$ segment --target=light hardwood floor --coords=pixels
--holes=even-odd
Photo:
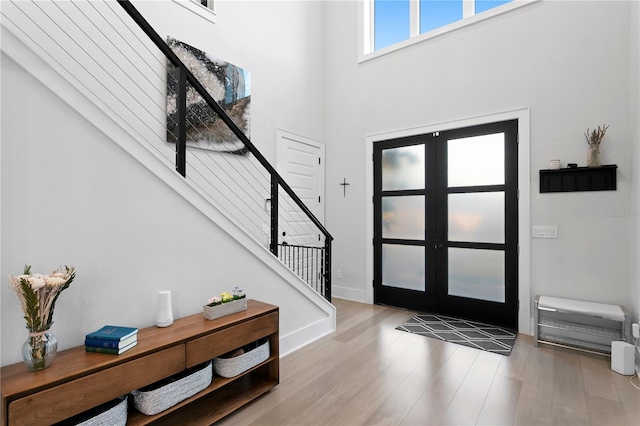
[[[396,326],[414,314],[407,311],[334,299],[338,311],[336,332],[281,359],[281,382],[275,389],[220,422],[221,425],[426,425],[640,425],[640,391],[633,388],[628,378],[610,370],[609,358],[547,346],[533,347],[531,336],[519,335],[511,355],[507,357],[396,330]]]

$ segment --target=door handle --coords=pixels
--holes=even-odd
[[[441,229],[440,231],[436,233],[435,240],[435,249],[436,251],[445,247],[444,241],[446,241],[444,229]]]

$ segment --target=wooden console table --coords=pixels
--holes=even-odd
[[[269,337],[270,355],[266,361],[238,376],[228,379],[216,375],[208,388],[155,416],[148,416],[130,409],[127,425],[162,424],[211,424],[268,391],[279,383],[279,307],[249,299],[247,310],[212,321],[204,319],[202,313],[176,320],[169,328],[149,327],[138,331],[138,346],[120,355],[115,355],[86,352],[83,346],[59,352],[52,366],[39,372],[30,372],[22,362],[1,368],[2,425],[48,425],[68,418],[109,401],[264,337]]]

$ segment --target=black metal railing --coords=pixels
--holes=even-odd
[[[176,170],[185,178],[187,173],[187,112],[186,104],[188,83],[242,143],[258,161],[270,176],[270,241],[269,250],[301,278],[331,302],[331,245],[333,237],[243,132],[207,91],[200,82],[132,4],[127,0],[119,0],[118,2],[134,21],[160,50],[175,68],[178,85],[177,107],[178,111],[176,154]],[[279,244],[280,224],[279,206],[280,190],[283,190],[296,206],[324,237],[324,247],[303,246],[291,246],[284,244]]]
[[[330,300],[330,295],[325,294],[331,289],[326,287],[325,283],[326,271],[324,266],[325,262],[326,249],[323,247],[317,247],[294,245],[290,245],[286,243],[278,244],[278,256],[282,262],[294,272],[312,288]]]

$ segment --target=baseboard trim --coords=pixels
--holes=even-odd
[[[284,336],[280,336],[280,357],[286,356],[336,331],[336,318],[335,315],[333,317],[329,316],[316,322],[301,328]],[[308,336],[315,336],[310,340]]]
[[[366,292],[365,290],[359,290],[346,287],[336,286],[332,284],[332,297],[363,303],[367,303]]]

